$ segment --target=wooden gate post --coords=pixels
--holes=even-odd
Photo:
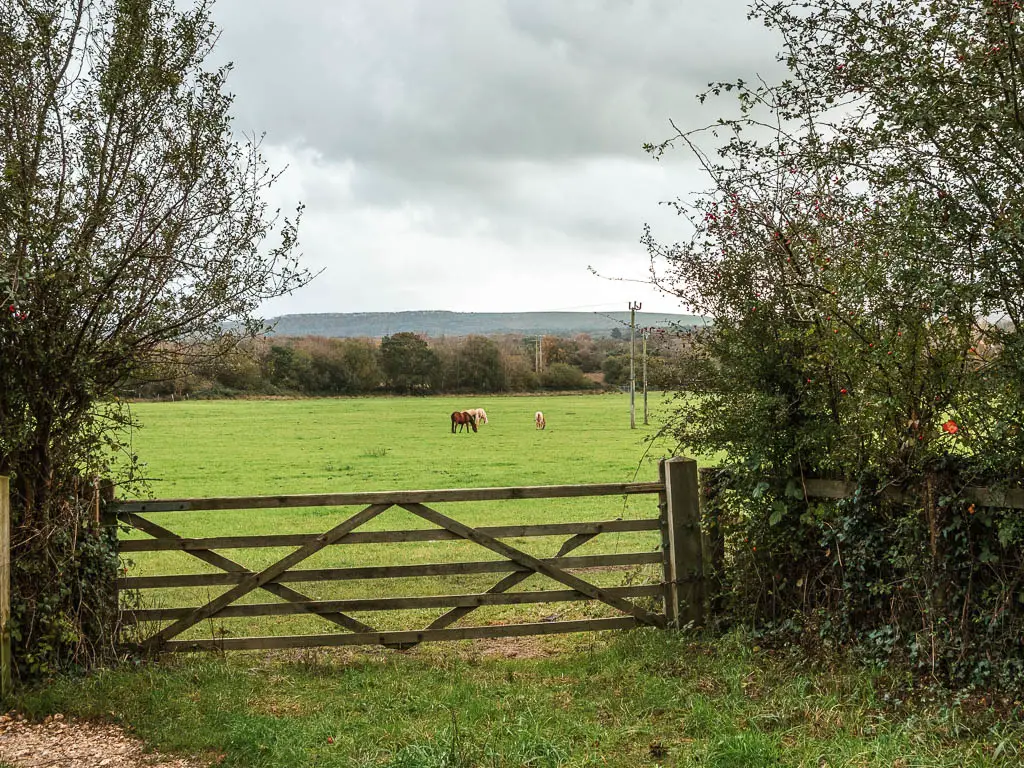
[[[10,592],[11,561],[10,556],[10,510],[9,477],[0,475],[0,700],[6,699],[12,689],[12,672],[11,641],[9,625],[11,601]]]
[[[670,624],[680,628],[689,623],[702,626],[704,620],[704,576],[700,519],[699,486],[696,460],[687,458],[675,457],[661,462],[660,470],[665,486],[663,507],[665,572],[666,580],[666,613]]]

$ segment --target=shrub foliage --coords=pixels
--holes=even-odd
[[[679,144],[699,158],[710,182],[708,193],[674,206],[693,225],[692,239],[670,246],[645,236],[664,285],[713,321],[713,330],[697,335],[686,373],[688,396],[680,400],[674,428],[684,450],[723,456],[726,470],[706,486],[728,537],[725,604],[733,617],[816,631],[829,642],[854,640],[884,659],[891,653],[960,681],[985,681],[995,674],[1024,683],[1020,637],[1024,622],[1024,525],[1021,510],[973,507],[961,494],[965,486],[1017,487],[1024,476],[1024,365],[1019,330],[1024,306],[1024,122],[1020,118],[1024,17],[1011,2],[787,0],[753,3],[751,14],[781,33],[787,76],[781,83],[712,83],[700,99],[735,95],[736,112],[709,129],[682,131],[647,149],[656,156]],[[815,475],[857,481],[854,498],[827,504],[807,497],[804,482]],[[877,490],[903,487],[912,502],[882,502]]]
[[[183,9],[171,0],[25,0],[3,3],[0,20],[0,292],[0,472],[12,478],[12,632],[16,666],[22,678],[92,661],[113,646],[110,598],[116,563],[113,533],[96,526],[91,477],[111,472],[111,459],[122,453],[126,480],[131,478],[132,457],[109,437],[128,417],[115,398],[125,385],[158,363],[170,372],[216,358],[240,338],[260,330],[252,313],[267,299],[301,286],[308,277],[294,261],[298,216],[282,220],[268,210],[261,197],[277,176],[263,162],[257,142],[236,142],[229,127],[231,98],[224,90],[229,67],[210,69],[203,65],[217,37],[205,4]],[[230,324],[239,330],[225,336],[221,329]]]

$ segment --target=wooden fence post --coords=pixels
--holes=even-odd
[[[10,554],[10,512],[9,477],[0,475],[0,700],[4,700],[12,691],[12,672],[11,641],[9,625],[11,603],[10,594],[11,561]]]
[[[689,623],[702,626],[704,619],[704,575],[700,518],[699,485],[696,460],[676,456],[661,463],[666,490],[664,516],[667,545],[665,549],[667,585],[666,596],[666,613],[670,623],[680,628]]]
[[[116,513],[113,509],[112,505],[114,501],[116,490],[114,483],[110,479],[104,478],[96,478],[95,482],[96,486],[96,507],[95,516],[96,522],[106,526],[115,526],[118,524]]]

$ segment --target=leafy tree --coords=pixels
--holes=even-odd
[[[606,357],[602,364],[602,370],[604,374],[604,380],[606,384],[617,386],[623,384],[627,384],[629,380],[629,356],[615,355]]]
[[[578,354],[578,343],[576,339],[560,337],[552,335],[545,335],[542,340],[543,362],[545,366],[555,363],[563,363],[575,366],[579,365]]]
[[[264,362],[264,366],[269,383],[276,389],[294,392],[321,392],[325,382],[315,376],[314,359],[308,350],[298,348],[290,344],[275,344],[270,347],[268,355]]]
[[[601,370],[601,364],[606,353],[602,348],[602,345],[597,342],[588,334],[577,334],[574,339],[576,346],[575,363],[584,373],[593,373]]]
[[[113,396],[132,378],[158,359],[191,354],[203,339],[224,338],[214,353],[260,327],[253,314],[263,301],[301,286],[309,277],[294,262],[298,216],[282,219],[269,212],[261,197],[278,176],[266,167],[256,141],[238,141],[232,136],[226,79],[231,67],[212,69],[203,65],[217,37],[205,3],[187,10],[171,0],[1,0],[0,16],[0,292],[4,296],[0,343],[0,472],[12,475],[15,514],[13,524],[16,653],[22,674],[85,661],[110,640],[95,625],[116,559],[91,529],[84,530],[88,500],[80,500],[78,474],[106,472],[112,428],[126,421]]]
[[[382,384],[383,376],[378,359],[378,350],[374,343],[367,339],[345,339],[342,343],[342,355],[346,372],[346,381],[345,394],[369,393],[377,390]]]
[[[533,369],[534,359],[522,353],[522,344],[509,344],[502,349],[502,365],[507,389],[514,392],[531,391],[538,389],[539,383],[537,375]]]
[[[549,366],[541,375],[541,384],[545,389],[560,390],[576,390],[593,388],[593,382],[589,379],[577,368],[566,363],[558,362]]]
[[[1023,536],[1015,515],[990,514],[982,525],[955,498],[964,483],[1018,482],[1024,474],[1024,370],[1019,329],[1024,309],[1024,126],[1019,109],[1024,23],[1019,3],[888,0],[864,4],[839,0],[757,0],[751,13],[780,32],[788,75],[781,83],[713,83],[701,98],[735,93],[738,112],[707,130],[681,131],[649,149],[655,156],[680,143],[702,162],[711,189],[694,201],[674,204],[694,227],[689,241],[663,246],[648,232],[646,240],[667,284],[696,311],[713,319],[714,329],[696,339],[683,374],[701,396],[681,399],[674,429],[686,451],[723,455],[745,513],[736,518],[737,611],[783,618],[794,608],[828,610],[830,629],[843,637],[888,638],[891,645],[923,625],[931,632],[927,664],[954,674],[981,674],[980,655],[1020,662],[1016,641],[1023,619],[1011,594]],[[801,488],[806,476],[821,473],[872,480],[850,506],[836,508],[810,504]],[[904,484],[921,490],[917,506],[893,508],[872,500],[871,483]]]
[[[429,385],[432,390],[438,392],[454,391],[457,387],[460,363],[459,358],[459,352],[461,341],[458,337],[451,337],[445,336],[430,341],[429,346],[435,357],[435,364],[430,376]]]
[[[427,388],[432,374],[437,367],[437,356],[430,350],[426,341],[416,334],[409,332],[403,332],[382,338],[380,352],[381,366],[389,387],[394,391],[407,393]]]
[[[675,142],[685,142],[702,160],[715,189],[692,207],[678,205],[696,226],[691,242],[666,248],[647,238],[653,253],[666,258],[677,292],[693,306],[715,318],[713,366],[743,366],[704,378],[708,385],[781,398],[777,405],[758,404],[786,417],[784,422],[742,419],[749,432],[761,424],[774,435],[793,421],[809,418],[793,405],[812,403],[819,443],[802,449],[807,456],[846,452],[843,469],[856,472],[875,461],[913,468],[948,449],[941,427],[950,416],[962,427],[958,445],[1005,456],[1019,455],[1016,432],[1005,428],[1007,408],[1021,401],[1017,354],[995,355],[1016,348],[1022,273],[1017,265],[1020,174],[1018,141],[1008,146],[1002,137],[1021,132],[1013,96],[999,89],[1021,63],[1003,54],[1020,35],[1020,13],[1007,4],[937,2],[923,6],[910,0],[863,4],[825,0],[809,3],[755,3],[755,13],[786,34],[785,53],[793,76],[780,85],[714,84],[709,93],[737,92],[741,116],[722,122],[732,132],[716,159],[702,151],[696,132],[683,132],[650,150],[658,154]],[[754,447],[720,433],[703,437],[692,436],[748,457]],[[907,445],[907,422],[918,423],[917,445]],[[736,390],[705,402],[731,402]],[[982,103],[990,103],[984,121],[978,120]],[[995,387],[996,368],[1007,374]],[[1001,189],[998,205],[989,198]]]
[[[455,386],[457,389],[478,392],[496,392],[505,389],[506,384],[499,347],[494,341],[482,336],[469,336],[462,343],[457,354],[458,372]]]
[[[213,377],[221,388],[232,391],[245,392],[258,392],[263,390],[263,385],[259,355],[261,351],[260,345],[251,342],[240,344],[223,356],[217,359],[213,371]]]
[[[314,395],[336,395],[344,393],[349,384],[349,377],[343,357],[341,340],[322,337],[305,337],[292,342],[295,354],[306,356],[309,361],[308,368],[297,377],[296,388],[299,392]]]

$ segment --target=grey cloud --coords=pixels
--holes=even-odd
[[[446,167],[511,158],[556,160],[598,154],[636,156],[643,141],[658,137],[668,118],[694,109],[694,94],[711,79],[736,77],[771,64],[764,30],[743,21],[742,4],[670,2],[597,3],[542,0],[511,2],[412,0],[283,3],[278,0],[227,0],[214,8],[223,30],[219,54],[240,63],[231,83],[239,90],[240,126],[270,130],[278,140],[312,144],[329,157],[437,175]]]
[[[217,0],[213,18],[223,30],[215,57],[236,62],[228,87],[237,94],[234,125],[239,132],[267,131],[267,141],[295,161],[279,201],[287,208],[292,192],[308,204],[302,243],[312,265],[330,268],[295,304],[308,310],[340,297],[363,309],[428,307],[414,300],[429,258],[440,271],[487,263],[495,286],[528,283],[515,269],[555,268],[584,275],[591,256],[622,264],[627,252],[644,258],[638,239],[644,220],[669,220],[656,203],[704,184],[680,152],[659,164],[643,155],[641,144],[666,138],[669,118],[690,127],[713,120],[717,106],[700,106],[694,96],[711,81],[775,72],[775,40],[761,26],[745,20],[745,3],[653,0]],[[339,284],[345,281],[383,291],[376,305]],[[448,267],[440,262],[447,252],[456,253]]]

